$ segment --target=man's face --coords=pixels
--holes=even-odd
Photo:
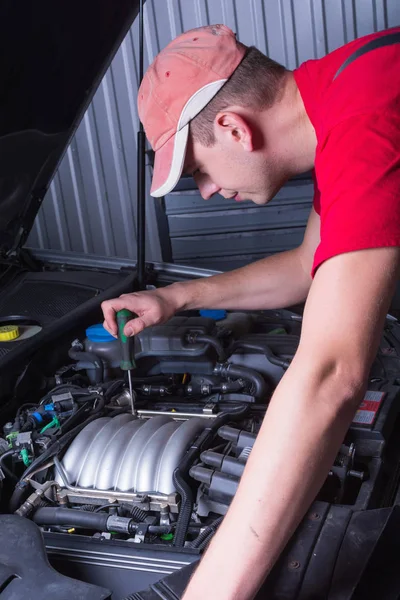
[[[185,163],[185,172],[193,176],[203,198],[207,200],[217,193],[228,199],[239,201],[250,200],[259,205],[265,204],[271,200],[287,179],[280,169],[279,164],[272,154],[268,159],[260,152],[246,152],[240,144],[234,144],[217,141],[213,147],[202,146],[199,142],[193,141],[190,135]]]

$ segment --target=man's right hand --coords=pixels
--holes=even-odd
[[[128,309],[137,316],[126,324],[124,332],[128,337],[137,334],[147,327],[163,323],[172,317],[179,308],[178,304],[174,300],[174,294],[165,293],[166,287],[158,290],[137,292],[128,294],[124,294],[117,298],[105,301],[101,305],[104,317],[104,325],[105,329],[114,336],[117,336],[116,313],[122,309]]]

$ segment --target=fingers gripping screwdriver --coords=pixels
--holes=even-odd
[[[120,368],[128,373],[129,390],[131,399],[131,404],[132,414],[135,414],[134,399],[132,386],[131,371],[137,367],[134,358],[134,337],[127,337],[124,332],[125,324],[136,316],[127,309],[123,309],[118,311],[116,316],[117,320],[118,333],[118,337],[120,341],[121,353],[121,359]]]

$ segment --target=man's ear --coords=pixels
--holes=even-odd
[[[249,124],[247,120],[237,113],[230,111],[219,112],[214,123],[214,128],[217,141],[224,143],[239,143],[245,151],[250,152],[254,150],[253,141],[253,133],[251,125]]]

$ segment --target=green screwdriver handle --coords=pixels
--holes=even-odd
[[[127,309],[123,309],[118,311],[116,316],[117,320],[118,333],[118,337],[120,341],[121,351],[121,361],[120,366],[122,370],[127,370],[134,369],[136,366],[134,359],[134,337],[127,337],[124,332],[124,329],[128,321],[134,318],[134,315]]]

